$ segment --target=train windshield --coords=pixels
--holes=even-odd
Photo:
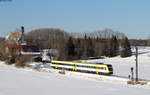
[[[108,66],[109,71],[113,71],[113,69],[112,65],[108,64],[107,66]]]

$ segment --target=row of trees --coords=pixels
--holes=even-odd
[[[71,37],[68,39],[67,46],[67,55],[69,58],[67,59],[75,58],[79,59],[84,58],[92,58],[96,57],[96,58],[101,56],[105,56],[112,57],[120,55],[122,57],[126,57],[131,56],[131,51],[130,44],[127,37],[121,40],[119,40],[115,37],[117,36],[112,36],[112,38],[110,39],[96,39],[86,38],[86,35],[84,39],[75,39]]]
[[[29,32],[26,36],[26,39],[28,43],[35,43],[43,49],[54,49],[58,51],[59,53],[60,54],[56,56],[62,60],[66,60],[81,59],[93,58],[103,56],[113,57],[119,55],[121,55],[121,57],[126,57],[131,56],[131,51],[130,44],[127,37],[123,37],[122,39],[119,39],[118,34],[117,37],[114,33],[110,32],[113,34],[107,33],[110,35],[108,36],[112,35],[111,37],[107,38],[96,37],[91,37],[84,34],[84,37],[75,37],[72,35],[71,35],[68,33],[58,29],[40,29]],[[106,33],[105,36],[107,36]]]

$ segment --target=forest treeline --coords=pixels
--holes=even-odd
[[[150,46],[150,39],[144,39],[146,40],[138,39],[130,39],[129,41],[131,46]]]
[[[38,45],[41,49],[50,49],[55,52],[57,53],[51,56],[55,56],[58,58],[62,60],[84,59],[93,58],[98,58],[102,56],[114,57],[115,56],[119,55],[122,57],[126,57],[131,56],[131,50],[130,46],[150,46],[150,40],[133,39],[129,39],[122,33],[114,31],[110,29],[107,29],[94,32],[87,32],[77,33],[79,32],[74,33],[70,32],[66,32],[62,30],[58,29],[36,29],[38,30],[33,30],[29,32],[25,33],[25,40],[30,44],[34,44]],[[5,46],[5,40],[4,38],[0,38],[0,48],[2,52],[3,50],[2,48],[6,47]]]
[[[49,49],[51,53],[50,53],[52,57],[57,59],[60,60],[72,60],[89,59],[93,59],[103,58],[103,56],[112,57],[119,56],[124,57],[128,57],[132,55],[131,48],[131,46],[149,46],[150,44],[150,40],[142,40],[132,39],[128,40],[127,36],[126,36],[122,33],[114,31],[110,29],[100,30],[102,31],[90,32],[84,32],[80,33],[76,32],[77,33],[68,32],[58,29],[36,29],[38,30],[33,30],[24,34],[24,36],[19,36],[22,39],[18,38],[18,33],[23,33],[19,30],[11,33],[4,38],[0,38],[0,60],[6,61],[7,64],[14,64],[15,62],[15,66],[22,67],[24,67],[26,62],[30,62],[35,57],[30,56],[18,55],[18,54],[15,49],[10,49],[10,52],[5,52],[8,51],[7,45],[8,46],[14,44],[14,45],[18,44],[22,41],[24,44],[24,40],[27,44],[31,45],[36,45],[42,49]],[[24,27],[20,28],[24,31]],[[8,39],[9,35],[11,37]],[[40,54],[38,58],[41,56]],[[17,39],[17,44],[16,42]]]
[[[28,43],[32,43],[36,44],[41,47],[39,48],[46,49],[51,49],[56,50],[60,53],[58,55],[54,55],[52,56],[57,56],[59,59],[64,60],[86,59],[91,58],[98,58],[102,56],[105,56],[112,57],[120,55],[122,57],[126,57],[131,56],[131,51],[130,44],[128,39],[123,33],[115,32],[109,29],[103,30],[104,31],[99,31],[88,33],[69,33],[59,29],[38,29],[27,33],[25,38],[27,42]]]

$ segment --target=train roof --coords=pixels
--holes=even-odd
[[[103,64],[105,63],[99,62],[88,62],[76,61],[72,61],[75,62],[85,63],[94,64]]]
[[[55,60],[51,60],[54,62],[66,63],[73,64],[84,64],[88,65],[86,64],[91,65],[105,65],[107,64],[101,63],[93,63],[85,62],[81,62],[69,61],[63,61]]]

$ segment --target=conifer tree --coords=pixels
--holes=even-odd
[[[83,49],[82,45],[83,47],[81,39],[79,38],[78,37],[76,45],[77,49],[76,48],[77,58],[80,59],[83,53]]]
[[[126,36],[125,39],[122,40],[121,47],[122,48],[121,51],[121,57],[128,57],[132,55],[131,50],[130,44],[128,38]]]
[[[112,37],[110,41],[110,45],[109,48],[110,46],[109,51],[109,57],[113,57],[118,55],[119,53],[119,44],[117,39],[116,36],[112,36]]]
[[[75,46],[73,42],[73,38],[71,37],[69,37],[67,45],[67,49],[68,59],[73,59],[73,58],[75,55]]]
[[[87,46],[88,48],[87,43],[87,38],[86,33],[83,40],[83,48],[82,46],[83,50],[82,58],[87,58]]]
[[[87,56],[89,57],[93,57],[94,55],[94,47],[92,39],[89,37],[87,40],[87,44],[86,42],[87,46],[87,50],[86,48],[87,52]]]

